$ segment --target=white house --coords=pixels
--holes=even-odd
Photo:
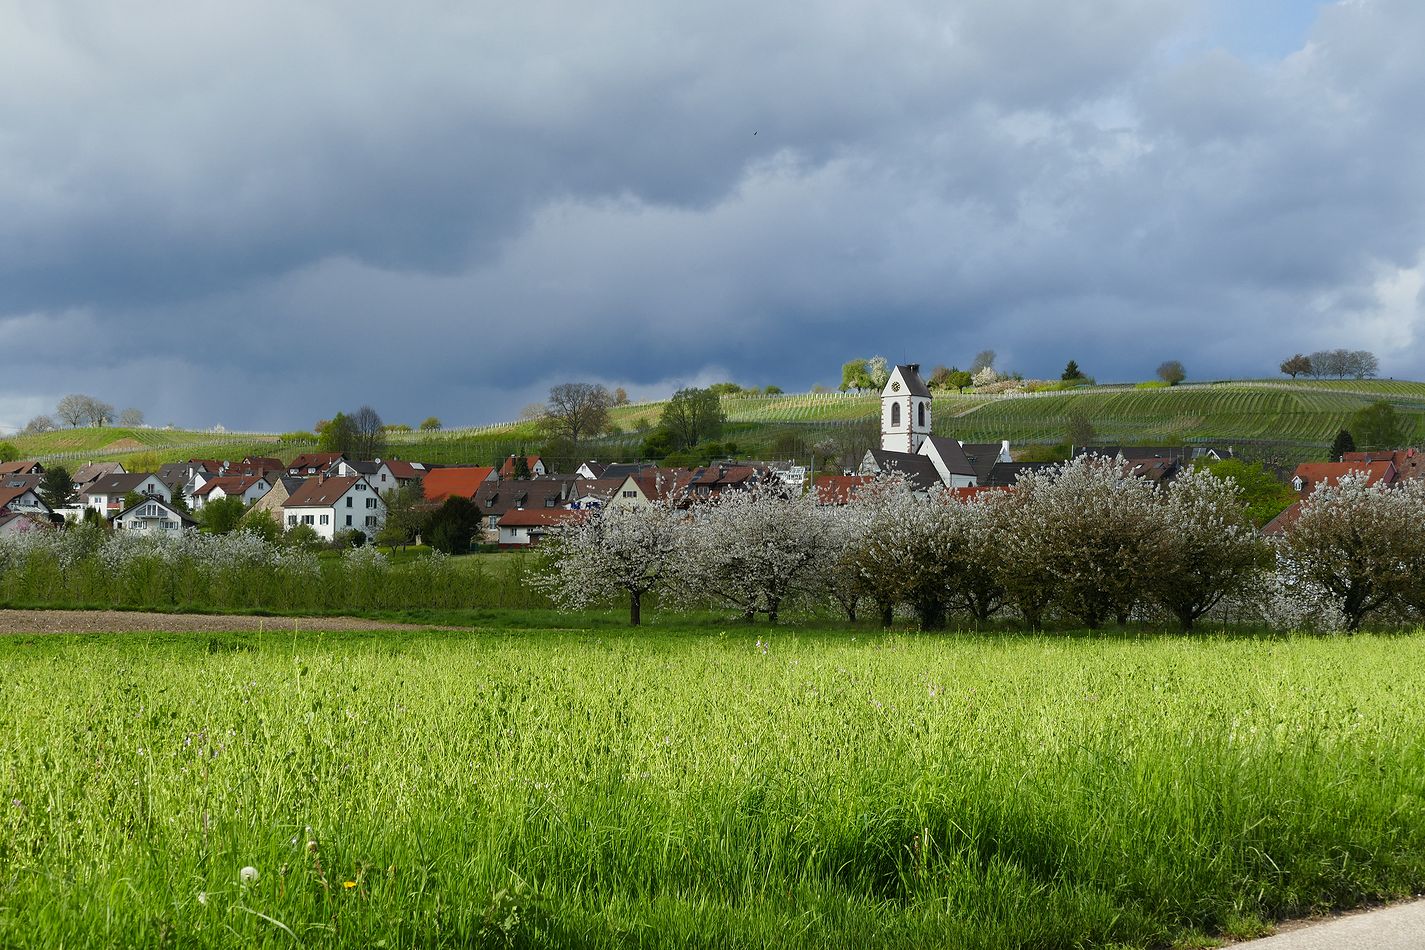
[[[216,501],[226,497],[241,497],[245,505],[251,505],[270,491],[272,486],[265,476],[255,475],[213,477],[207,481],[192,494],[191,505],[196,511],[210,501]]]
[[[176,534],[197,528],[197,522],[168,503],[155,498],[146,499],[126,509],[112,519],[114,530],[145,534]]]
[[[50,507],[39,496],[27,479],[14,479],[0,482],[0,514],[11,513],[39,516],[46,519],[52,514]]]
[[[23,534],[34,531],[45,530],[50,527],[48,523],[40,520],[31,514],[0,510],[0,537]]]
[[[327,474],[342,477],[364,477],[370,486],[380,493],[397,488],[400,481],[390,465],[380,460],[368,461],[349,461],[343,458],[337,462]]]
[[[131,493],[160,499],[166,503],[172,503],[172,496],[169,488],[156,473],[128,473],[103,476],[90,485],[81,495],[82,504],[103,514],[106,518],[119,513],[123,509],[125,497]]]
[[[369,539],[385,522],[386,506],[376,490],[362,476],[320,476],[308,480],[289,496],[282,508],[284,526],[289,529],[301,524],[309,525],[324,539],[331,540],[338,531],[357,530],[364,532]]]

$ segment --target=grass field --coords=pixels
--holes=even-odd
[[[1416,440],[1425,436],[1425,383],[1389,380],[1258,380],[1192,384],[1171,388],[1139,390],[1129,386],[1101,386],[1018,397],[938,394],[934,402],[935,431],[967,441],[997,441],[1006,437],[1016,444],[1063,442],[1070,413],[1087,415],[1103,443],[1151,444],[1209,441],[1245,448],[1271,444],[1283,457],[1320,457],[1351,414],[1376,399],[1386,399],[1414,420]],[[104,457],[144,466],[192,457],[238,458],[250,454],[290,457],[315,446],[280,442],[272,435],[107,428],[58,431],[41,435],[8,437],[24,456],[78,463]],[[724,397],[723,404],[729,421],[728,434],[747,455],[766,454],[779,433],[793,432],[809,442],[878,415],[879,400],[875,394],[823,393]],[[395,456],[444,464],[487,464],[521,450],[536,451],[543,438],[530,421],[478,428],[391,434],[389,453]],[[644,432],[657,424],[663,403],[648,403],[614,408],[610,418],[618,432],[588,447],[591,454],[606,458],[635,457]]]
[[[776,633],[760,647],[750,631],[487,630],[461,634],[12,637],[1,640],[0,767],[0,946],[498,947],[506,946],[1191,947],[1216,934],[1255,935],[1275,918],[1407,894],[1425,878],[1425,635],[1318,639],[1115,639]]]

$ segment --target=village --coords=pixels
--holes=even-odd
[[[464,499],[478,511],[479,527],[469,543],[505,549],[528,548],[560,528],[603,508],[629,508],[663,501],[685,507],[735,492],[771,487],[783,492],[814,491],[819,505],[843,505],[879,477],[895,475],[921,496],[940,488],[963,500],[985,491],[1011,491],[1021,474],[1051,470],[1058,463],[1018,461],[1011,442],[969,443],[932,433],[932,395],[915,364],[894,365],[881,392],[880,445],[868,447],[856,472],[814,475],[796,462],[725,459],[697,468],[660,466],[657,462],[584,462],[571,472],[552,472],[541,456],[508,456],[500,466],[439,465],[395,458],[358,459],[341,452],[303,452],[287,463],[275,457],[245,457],[237,460],[199,459],[168,463],[151,472],[129,472],[118,462],[90,462],[75,469],[68,499],[45,482],[46,465],[33,459],[0,463],[0,536],[96,519],[116,531],[141,534],[174,534],[201,529],[205,506],[226,503],[250,515],[270,517],[285,532],[297,531],[329,544],[344,546],[378,540],[393,505],[406,502],[429,514],[451,498]],[[1297,499],[1261,527],[1265,535],[1279,534],[1296,519],[1304,501],[1321,484],[1334,484],[1350,472],[1361,472],[1370,484],[1392,485],[1420,477],[1423,456],[1412,448],[1346,453],[1331,461],[1300,463],[1289,481]],[[1232,448],[1197,444],[1189,446],[1073,445],[1073,454],[1121,458],[1125,475],[1166,485],[1195,462],[1230,458]]]

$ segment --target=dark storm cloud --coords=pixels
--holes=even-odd
[[[1408,120],[1425,72],[1408,39],[1425,33],[1425,10],[1401,0],[1326,7],[1301,50],[1265,63],[1195,36],[1194,8],[1179,3],[1105,0],[1089,4],[986,2],[800,5],[611,3],[591,11],[566,5],[172,4],[141,17],[116,6],[18,4],[0,18],[0,423],[15,423],[72,389],[147,408],[152,421],[287,428],[365,401],[393,417],[483,421],[509,415],[558,380],[589,377],[648,393],[723,376],[792,388],[835,379],[840,361],[857,354],[960,363],[985,346],[1027,374],[1051,374],[1071,356],[1101,378],[1141,376],[1169,355],[1199,374],[1268,373],[1287,350],[1339,344],[1377,349],[1387,371],[1410,372],[1420,308],[1425,133]]]

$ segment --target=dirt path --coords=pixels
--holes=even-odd
[[[264,617],[237,615],[172,614],[119,611],[68,610],[0,610],[0,634],[130,632],[231,632],[265,630],[277,631],[298,629],[304,631],[366,631],[426,629],[419,625],[415,625],[341,617]]]

